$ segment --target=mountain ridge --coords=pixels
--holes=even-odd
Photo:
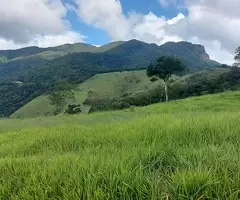
[[[180,42],[176,43],[170,42],[159,46],[155,44],[150,44],[136,40],[131,40],[125,42],[121,41],[107,44],[100,47],[96,47],[83,43],[61,45],[56,47],[44,48],[33,47],[23,48],[18,52],[18,50],[10,50],[10,57],[14,58],[14,59],[0,64],[0,80],[6,80],[10,79],[15,81],[19,78],[19,74],[26,74],[29,70],[33,71],[39,69],[43,65],[51,65],[52,61],[56,63],[61,61],[65,63],[66,67],[69,68],[70,63],[64,61],[64,59],[71,61],[72,60],[78,60],[76,64],[81,65],[87,63],[91,65],[94,59],[94,66],[103,67],[103,66],[111,69],[142,68],[140,69],[146,68],[149,63],[161,55],[171,55],[180,57],[180,59],[194,71],[200,70],[202,68],[207,68],[219,65],[216,61],[211,61],[203,46],[185,42]],[[41,51],[41,53],[33,54],[33,52],[38,52]],[[26,52],[30,48],[31,52]],[[0,51],[0,57],[1,53],[5,51]],[[24,57],[23,55],[29,55]]]

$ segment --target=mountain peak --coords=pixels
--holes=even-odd
[[[189,53],[193,53],[197,55],[198,56],[203,60],[208,61],[206,60],[210,60],[210,56],[207,53],[204,46],[200,44],[194,44],[190,42],[185,41],[181,41],[179,42],[168,42],[162,45],[162,47],[167,48],[173,47],[174,45],[174,48],[178,48],[189,52]]]

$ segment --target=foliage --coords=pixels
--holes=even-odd
[[[235,59],[234,67],[239,67],[240,63],[240,47],[239,47],[235,50],[235,54],[234,61]]]
[[[0,84],[0,92],[1,96],[0,101],[0,117],[7,116],[8,116],[20,108],[39,95],[39,93],[43,93],[46,89],[44,85],[42,84],[20,84],[13,82],[3,82],[1,83]]]
[[[169,84],[169,91],[172,100],[180,99],[193,96],[197,96],[222,92],[230,90],[240,90],[240,68],[215,68],[217,69],[206,70],[199,72],[187,75],[177,79]],[[130,106],[144,106],[159,102],[165,101],[164,90],[163,84],[160,84],[148,89],[149,90],[138,91],[121,96],[123,97],[111,98],[97,98],[97,94],[92,94],[91,98],[88,97],[86,100],[88,105],[92,106],[91,112],[98,111],[120,109],[128,108],[130,104]],[[124,101],[127,106],[122,106]]]
[[[127,94],[126,96],[115,98],[110,99],[109,97],[95,98],[97,97],[93,95],[91,98],[91,102],[88,97],[85,102],[86,104],[91,105],[91,107],[90,112],[94,112],[108,110],[119,110],[129,108],[132,106],[144,106],[149,105],[155,103],[164,101],[164,90],[163,86],[159,85],[159,86],[150,90],[146,91],[142,91],[134,93]]]
[[[163,57],[158,58],[155,62],[150,64],[147,69],[147,74],[149,77],[156,76],[165,81],[165,91],[166,101],[168,101],[168,81],[171,76],[175,73],[183,72],[186,68],[186,67],[178,58],[174,57],[166,56],[161,56]]]
[[[128,95],[128,94],[138,92],[144,90],[149,90],[157,85],[161,84],[161,81],[152,83],[148,78],[145,71],[125,71],[121,72],[116,72],[100,74],[94,76],[84,82],[77,85],[77,89],[74,91],[77,104],[81,104],[82,113],[88,113],[90,106],[88,105],[84,105],[83,103],[95,98],[102,99],[107,97],[114,98],[119,98]],[[33,117],[49,115],[53,115],[54,107],[50,105],[49,101],[46,95],[41,95],[10,116],[15,117]],[[71,104],[75,102],[69,101],[68,104]]]
[[[151,77],[150,80],[152,82],[154,82],[158,80],[158,78],[156,77]]]
[[[49,94],[49,96],[50,104],[55,106],[55,109],[54,114],[59,114],[63,109],[66,104],[68,99],[74,100],[75,98],[73,90],[75,89],[75,86],[64,81],[57,81],[55,85],[54,91]]]
[[[175,73],[182,72],[186,69],[186,67],[185,65],[181,63],[180,59],[170,56],[163,56],[159,58],[155,61],[156,62],[150,64],[147,69],[147,75],[150,77],[155,76],[153,75],[157,76],[161,79],[163,79],[166,83],[170,77]]]
[[[197,96],[207,94],[211,94],[215,93],[222,92],[229,90],[239,90],[240,88],[240,69],[238,68],[229,68],[231,69],[227,69],[206,71],[199,72],[191,75],[188,75],[188,78],[184,77],[182,78],[170,85],[170,92],[173,99],[186,98],[184,97]]]
[[[68,107],[66,111],[65,112],[65,113],[69,114],[73,115],[71,114],[76,114],[81,113],[81,107],[78,103],[78,105],[72,104],[73,105],[68,105]]]

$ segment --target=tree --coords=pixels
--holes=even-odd
[[[169,99],[168,94],[168,81],[171,76],[175,73],[179,72],[183,72],[186,68],[186,67],[177,57],[167,56],[163,56],[159,58],[155,61],[156,62],[150,64],[148,67],[147,71],[147,75],[150,77],[155,76],[159,77],[159,78],[164,80],[165,84],[165,93],[166,101],[170,100]]]
[[[51,92],[49,96],[50,104],[55,106],[55,109],[54,114],[58,114],[62,111],[64,107],[67,103],[67,100],[75,100],[74,91],[75,87],[74,85],[69,83],[65,81],[58,81],[57,83],[56,81],[53,92]]]
[[[235,54],[236,54],[234,58],[235,62],[233,66],[235,67],[239,67],[240,65],[240,47],[239,47],[235,50]]]

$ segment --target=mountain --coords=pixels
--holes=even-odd
[[[1,77],[6,77],[6,79],[10,80],[26,82],[32,81],[36,82],[40,82],[43,80],[51,82],[61,79],[77,82],[81,82],[86,71],[97,71],[94,69],[99,69],[103,72],[124,70],[129,69],[146,69],[150,62],[163,55],[172,55],[177,56],[189,67],[190,71],[197,71],[206,68],[216,67],[220,64],[210,59],[203,46],[191,44],[187,42],[171,43],[167,43],[161,46],[158,46],[154,44],[149,44],[136,40],[132,40],[118,45],[115,47],[100,53],[92,52],[70,53],[46,63],[47,64],[40,65],[42,58],[35,59],[31,60],[31,58],[18,60],[15,60],[11,62],[0,65],[0,73]],[[14,66],[17,66],[18,70],[14,69]]]
[[[118,42],[114,42],[98,47],[91,45],[83,43],[69,44],[62,45],[55,47],[44,48],[34,47],[28,47],[15,50],[0,50],[0,80],[14,80],[18,79],[19,75],[28,70],[33,69],[37,66],[43,65],[51,60],[53,60],[69,54],[86,52],[99,53],[107,51],[115,47],[124,43],[122,40]]]
[[[66,44],[54,47],[43,48],[35,47],[37,46],[27,47],[23,48],[14,50],[0,50],[0,63],[2,63],[16,59],[21,59],[25,58],[25,59],[30,57],[33,56],[35,57],[39,55],[40,56],[44,54],[46,59],[50,60],[47,55],[49,54],[50,58],[52,53],[53,54],[57,55],[58,53],[60,58],[63,54],[73,53],[88,52],[102,52],[110,50],[112,48],[114,48],[119,45],[125,43],[121,41],[117,42],[114,42],[98,47],[88,44],[84,43]],[[54,57],[55,58],[58,56]]]
[[[47,48],[29,47],[16,50],[8,50],[0,51],[1,62],[0,67],[0,97],[5,96],[0,101],[0,116],[7,116],[24,105],[37,96],[50,90],[55,82],[59,80],[65,80],[74,83],[80,83],[93,76],[99,73],[128,70],[135,70],[146,69],[150,62],[163,55],[172,55],[177,56],[189,67],[190,71],[197,71],[206,68],[216,67],[220,64],[210,59],[203,46],[192,44],[187,42],[169,43],[159,46],[155,44],[150,44],[135,40],[131,40],[126,42],[115,42],[99,47],[82,43],[61,45],[61,46]],[[16,84],[16,81],[20,81],[23,85]],[[2,95],[3,91],[6,94]]]

